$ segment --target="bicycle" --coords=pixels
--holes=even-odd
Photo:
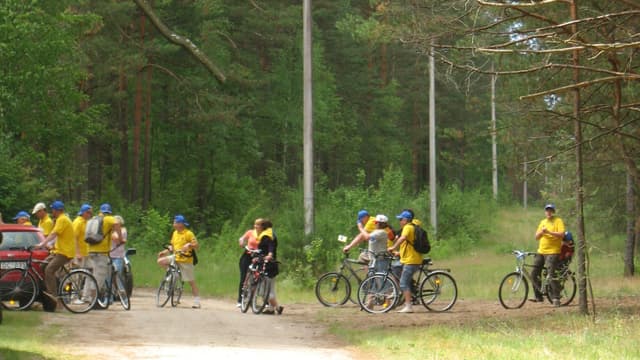
[[[508,274],[502,279],[499,289],[499,300],[503,307],[507,309],[514,309],[521,308],[527,300],[529,289],[529,280],[534,285],[530,272],[526,268],[533,268],[532,264],[526,262],[527,256],[535,256],[536,252],[527,252],[519,250],[513,250],[512,253],[516,258],[516,270]],[[569,268],[569,262],[562,264],[555,275],[559,279],[560,285],[560,305],[565,306],[571,303],[575,296],[577,289],[574,273]],[[552,302],[550,291],[551,283],[550,285],[551,278],[545,266],[542,270],[541,277],[541,286],[539,290],[542,295],[547,297],[548,301]]]
[[[254,259],[249,266],[248,272],[243,285],[243,289],[241,295],[241,312],[246,313],[250,302],[253,314],[261,314],[266,307],[268,303],[271,286],[271,281],[266,270],[267,263],[264,259],[260,249],[254,250],[247,249],[245,250],[249,251]]]
[[[108,264],[110,270],[108,276],[105,278],[104,285],[98,292],[97,301],[95,307],[99,309],[108,309],[113,299],[118,298],[124,310],[130,310],[131,306],[130,300],[124,280],[121,275],[121,273],[117,271],[117,268],[110,257]]]
[[[425,258],[422,262],[412,282],[411,293],[411,299],[404,299],[416,304],[421,303],[427,310],[435,312],[442,312],[450,310],[454,305],[457,299],[457,285],[449,269],[428,269],[433,264],[430,258]],[[370,313],[385,313],[398,305],[404,300],[399,287],[399,279],[394,275],[391,261],[389,261],[389,266],[385,272],[377,272],[367,277],[361,284],[358,290],[358,298],[361,308]],[[393,256],[385,254],[387,260],[393,260]]]
[[[330,307],[334,307],[343,305],[349,300],[357,304],[357,298],[352,297],[352,281],[359,287],[368,272],[368,263],[349,258],[349,253],[344,253],[344,257],[341,263],[339,271],[326,273],[319,277],[316,283],[315,290],[315,294],[319,302],[325,306]]]
[[[171,299],[171,306],[175,307],[179,304],[183,292],[184,284],[180,267],[176,261],[175,256],[172,256],[164,277],[160,284],[156,294],[156,305],[159,307],[164,307]],[[163,245],[165,249],[171,251],[174,255],[177,253],[186,256],[188,256],[180,251],[172,251],[171,247],[167,245]]]
[[[45,297],[41,289],[44,285],[44,275],[33,265],[47,263],[33,258],[33,248],[25,248],[29,255],[23,268],[16,268],[5,271],[0,277],[0,299],[2,306],[9,310],[22,310],[27,309],[31,306],[38,296]],[[70,269],[66,266],[61,269],[65,274],[59,282],[57,295],[66,309],[74,313],[83,313],[89,311],[94,305],[97,297],[84,294],[85,286],[95,286],[96,282],[92,274],[87,269]],[[43,299],[43,307],[47,312],[55,309],[57,302]]]

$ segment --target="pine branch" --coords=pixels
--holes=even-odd
[[[186,50],[211,72],[220,83],[224,83],[226,81],[226,77],[208,57],[189,39],[176,34],[171,30],[160,20],[146,0],[133,0],[138,6],[149,18],[158,31],[168,40],[173,43],[182,47]]]

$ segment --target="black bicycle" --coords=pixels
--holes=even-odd
[[[362,281],[366,276],[368,272],[368,262],[364,262],[354,259],[349,258],[349,253],[345,253],[338,272],[328,272],[319,277],[315,286],[315,294],[319,302],[325,306],[332,307],[344,305],[349,299],[354,303],[358,303],[356,291],[352,291],[352,286],[359,287]]]
[[[171,261],[159,286],[156,295],[156,305],[159,307],[163,307],[171,300],[172,307],[176,307],[179,303],[183,292],[184,284],[181,271],[179,265],[176,263],[175,256],[171,256]],[[167,245],[163,246],[167,250],[172,251],[171,247]],[[174,255],[177,252],[173,252]]]

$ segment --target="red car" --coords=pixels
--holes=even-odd
[[[10,269],[19,268],[24,268],[29,257],[29,253],[28,249],[44,240],[44,236],[41,230],[35,227],[15,224],[0,224],[0,275]],[[34,262],[32,265],[32,274],[34,278],[38,283],[40,290],[44,289],[44,284],[40,279],[45,278],[39,263]],[[43,260],[49,255],[49,251],[45,249],[33,249],[32,251],[34,260]],[[50,309],[51,305],[55,306],[41,293],[37,296],[36,300],[42,302],[45,310]],[[0,298],[0,302],[5,308],[9,308],[4,303]]]

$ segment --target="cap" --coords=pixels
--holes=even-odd
[[[64,208],[64,204],[62,201],[56,200],[50,206],[52,210],[63,210]]]
[[[183,215],[182,215],[179,214],[174,217],[174,222],[176,223],[180,223],[186,225],[184,226],[189,226],[189,223],[188,223]]]
[[[405,210],[400,214],[395,217],[398,219],[403,219],[412,220],[413,218],[413,217],[410,212]]]
[[[38,211],[46,209],[46,205],[42,202],[40,202],[36,204],[33,209],[32,214],[36,214]]]
[[[21,211],[17,213],[17,215],[12,219],[14,220],[18,220],[20,218],[30,218],[30,215],[25,211]]]
[[[81,215],[88,211],[92,210],[92,207],[88,204],[83,204],[80,209],[77,215]]]
[[[363,209],[358,212],[358,218],[357,216],[358,221],[361,221],[364,217],[369,216],[369,215],[368,211]]]
[[[106,203],[105,203],[101,205],[100,206],[100,212],[105,213],[111,214],[112,213],[112,209],[110,204]]]
[[[376,214],[375,221],[378,223],[387,223],[388,221],[388,217],[382,214],[378,214],[377,216]]]
[[[550,209],[554,211],[556,210],[556,208],[554,204],[552,203],[550,203],[545,205],[544,210]]]

